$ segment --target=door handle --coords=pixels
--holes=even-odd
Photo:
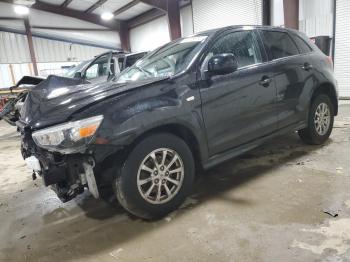
[[[311,64],[307,63],[305,63],[302,67],[302,69],[306,71],[309,71],[314,68],[313,67]]]
[[[259,83],[261,86],[265,87],[269,87],[271,82],[272,82],[272,79],[266,76],[264,76]]]

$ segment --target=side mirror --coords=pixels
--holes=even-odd
[[[234,72],[238,69],[238,65],[237,61],[235,57],[232,53],[222,53],[224,54],[213,55],[215,56],[211,57],[208,63],[208,71],[209,75],[222,75],[229,74]]]
[[[74,78],[82,79],[82,73],[81,72],[77,72],[74,74]]]

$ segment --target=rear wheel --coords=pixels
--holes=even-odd
[[[147,137],[134,147],[123,164],[116,180],[115,188],[117,197],[122,206],[131,213],[139,217],[147,219],[158,218],[176,209],[185,199],[190,192],[194,178],[194,161],[191,151],[185,142],[181,139],[171,134],[157,134]]]
[[[308,127],[298,131],[299,135],[303,141],[309,144],[319,145],[324,143],[329,137],[332,131],[334,119],[334,108],[332,103],[330,99],[327,95],[321,94],[316,97],[313,101],[310,109],[308,123]]]

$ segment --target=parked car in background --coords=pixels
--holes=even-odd
[[[63,76],[70,78],[80,78],[92,83],[97,83],[104,82],[108,81],[117,75],[126,68],[131,66],[138,60],[145,56],[147,52],[130,53],[116,52],[107,52],[97,56],[91,60],[84,61],[75,67],[67,71]]]
[[[318,145],[324,143],[331,134],[334,118],[338,111],[338,94],[331,61],[300,32],[281,28],[258,26],[233,26],[204,32],[190,37],[179,39],[167,44],[152,52],[111,81],[97,85],[69,86],[60,89],[36,88],[29,95],[22,109],[18,127],[22,136],[22,155],[30,168],[43,178],[44,184],[52,187],[62,201],[68,201],[88,188],[95,197],[99,198],[101,186],[108,184],[114,188],[116,196],[123,207],[134,215],[147,219],[160,217],[176,209],[191,192],[196,168],[201,167],[207,169],[256,147],[278,135],[296,131],[305,142]]]
[[[74,78],[81,81],[75,84],[92,83],[102,83],[110,80],[126,68],[131,66],[138,60],[147,54],[147,52],[132,53],[116,52],[106,52],[90,60],[84,61],[67,71],[58,82],[58,77],[49,77],[51,82],[54,78],[54,83],[50,83],[51,87],[52,85],[57,88],[65,85],[67,81],[72,82],[67,79],[65,82],[64,78]],[[41,77],[24,76],[14,87],[9,88],[8,93],[11,94],[17,93],[17,96],[11,97],[0,112],[0,120],[3,119],[11,125],[15,125],[15,122],[18,121],[20,109],[27,95],[27,92],[40,83],[47,80]],[[20,92],[16,91],[20,90]]]
[[[11,125],[15,125],[15,123],[19,118],[19,111],[25,100],[28,91],[40,83],[45,80],[45,78],[39,77],[28,76],[24,76],[18,81],[16,85],[7,89],[1,89],[0,91],[2,98],[4,102],[4,106],[0,110],[0,120],[3,119]]]

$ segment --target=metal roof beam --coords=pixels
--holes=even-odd
[[[74,0],[65,0],[61,5],[61,7],[66,8],[64,7],[68,7],[68,5]]]
[[[101,20],[99,16],[94,14],[89,14],[79,11],[59,6],[42,2],[41,1],[37,1],[34,5],[31,6],[32,9],[43,11],[74,18],[82,20],[88,22],[92,23],[109,28],[113,30],[119,30],[119,21],[118,21],[114,19],[110,21],[105,21]]]
[[[32,36],[32,34],[28,18],[24,19],[25,30],[27,38],[29,49],[32,65],[33,65],[34,73],[37,77],[38,73],[38,71],[36,58],[34,46]]]
[[[139,0],[142,2],[149,5],[153,6],[153,7],[158,9],[164,12],[167,12],[167,1],[165,0]]]
[[[10,20],[15,21],[22,21],[23,19],[24,18],[10,17],[1,17],[0,15],[0,20],[8,20],[12,21]]]
[[[86,8],[85,13],[91,13],[95,10],[100,7],[106,2],[108,1],[106,0],[99,0],[96,2],[87,9]]]
[[[43,26],[31,26],[32,29],[38,29],[51,30],[68,31],[92,31],[101,32],[106,31],[110,32],[111,30],[107,28],[100,28],[102,29],[96,28],[77,28],[61,27]]]
[[[181,38],[182,33],[181,32],[180,11],[179,0],[167,0],[167,14],[169,31],[171,39],[171,40],[175,40],[176,39]]]
[[[134,28],[156,19],[165,15],[164,12],[163,12],[158,9],[154,8],[150,10],[135,17],[128,20],[127,21],[129,28]]]
[[[140,0],[135,0],[123,6],[117,10],[113,12],[115,16],[116,16],[128,10],[136,5],[140,3]]]

